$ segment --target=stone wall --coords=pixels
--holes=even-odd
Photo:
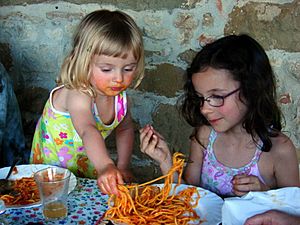
[[[300,87],[300,0],[282,0],[190,0],[182,1],[178,0],[150,1],[123,0],[91,1],[85,0],[63,1],[22,1],[18,0],[10,1],[1,0],[0,5],[0,59],[7,69],[13,79],[22,114],[24,129],[27,139],[27,146],[30,147],[34,127],[49,93],[55,84],[54,80],[58,73],[63,59],[70,47],[70,41],[75,27],[84,15],[94,10],[102,8],[123,10],[133,17],[143,32],[146,54],[146,76],[139,89],[128,92],[133,100],[132,114],[136,127],[136,142],[133,163],[136,175],[142,180],[147,180],[159,174],[157,167],[150,159],[139,152],[138,129],[148,123],[153,124],[167,139],[172,149],[185,152],[188,148],[188,139],[191,129],[179,116],[176,110],[176,100],[180,96],[184,71],[196,52],[206,43],[227,34],[237,33],[248,33],[260,42],[266,50],[275,72],[278,83],[278,102],[285,117],[284,129],[294,142],[297,148],[300,148],[299,136],[300,132]],[[113,153],[115,148],[112,135],[108,140],[108,145]]]

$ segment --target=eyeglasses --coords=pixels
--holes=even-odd
[[[236,89],[223,96],[217,95],[212,95],[208,97],[204,98],[206,97],[199,97],[198,95],[198,99],[200,102],[200,107],[203,107],[205,101],[207,101],[210,106],[216,107],[220,107],[224,105],[224,99],[235,93],[241,89],[239,88],[237,89]]]

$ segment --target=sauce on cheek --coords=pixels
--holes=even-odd
[[[100,77],[97,77],[93,76],[92,80],[92,84],[100,91],[102,91],[108,87],[107,83],[109,83],[104,80],[105,79],[101,79]]]

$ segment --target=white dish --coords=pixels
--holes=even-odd
[[[12,173],[9,179],[10,180],[15,180],[20,179],[24,177],[32,177],[35,172],[42,169],[50,167],[56,167],[52,165],[38,164],[29,164],[27,165],[17,165],[17,169],[18,171],[16,174]],[[74,190],[77,184],[77,181],[76,177],[72,172],[71,175],[69,184],[69,188],[68,193],[69,193]],[[13,209],[14,208],[26,208],[40,205],[41,203],[39,202],[37,202],[32,204],[26,205],[7,206],[7,208]],[[0,179],[4,179],[8,173],[10,167],[5,167],[0,169]]]
[[[201,220],[206,220],[200,224],[203,225],[218,225],[222,222],[222,217],[221,213],[224,200],[216,194],[202,188],[198,187],[197,188],[198,193],[199,191],[200,197],[200,198],[198,202],[198,206],[195,209],[196,213],[197,213]],[[177,193],[180,191],[193,186],[189,185],[181,184],[176,189],[175,193]],[[193,221],[189,222],[190,225],[195,224],[199,224],[199,221]],[[193,196],[193,204],[196,200],[197,196],[195,193]],[[155,186],[159,186],[161,189],[163,186],[163,184],[159,184]],[[104,220],[103,222],[98,224],[105,224]],[[122,225],[120,224],[112,223],[116,225]],[[175,184],[173,184],[174,188]]]
[[[201,220],[206,220],[200,225],[218,225],[222,220],[222,213],[221,215],[222,207],[224,202],[223,199],[214,193],[199,187],[197,187],[197,191],[199,192],[200,196],[200,198],[198,202],[198,206],[195,209],[196,213],[197,213]],[[193,186],[189,185],[181,184],[176,189],[175,193],[177,193],[180,191]],[[199,221],[192,221],[188,224],[199,224]],[[197,196],[195,193],[193,196],[194,201],[192,202],[193,204],[196,200]],[[158,185],[161,187],[164,185]],[[173,187],[175,186],[173,183]]]

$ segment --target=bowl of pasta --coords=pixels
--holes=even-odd
[[[165,184],[152,184],[141,190],[142,189],[137,190],[132,199],[123,197],[122,202],[117,202],[115,198],[110,204],[104,220],[98,223],[102,225],[107,224],[121,225],[136,224],[184,224],[190,224],[217,225],[222,221],[221,212],[224,200],[217,195],[209,191],[202,188],[189,185],[181,184],[179,185],[174,183],[169,186],[169,191],[164,189]],[[132,201],[132,205],[128,202]],[[131,190],[128,194],[130,195]]]
[[[149,224],[153,225],[166,224],[177,224],[186,225],[191,224],[216,225],[221,222],[221,212],[223,203],[223,199],[217,195],[207,190],[197,187],[191,185],[181,184],[181,177],[184,161],[184,156],[175,153],[173,157],[173,165],[168,174],[143,184],[123,185],[118,186],[119,192],[119,196],[111,195],[108,201],[108,209],[104,216],[104,220],[100,219],[98,224],[113,224],[117,225],[142,224]],[[174,172],[178,172],[179,178],[175,184],[174,179]],[[164,183],[158,184],[154,183],[163,179]]]

